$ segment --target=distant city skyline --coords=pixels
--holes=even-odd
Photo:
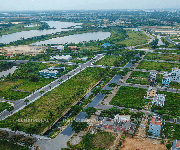
[[[179,9],[180,7],[180,1],[178,0],[129,0],[9,0],[3,1],[5,0],[0,0],[1,5],[0,6],[0,11],[12,11],[37,10],[85,10],[114,9]]]

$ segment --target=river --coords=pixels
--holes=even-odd
[[[38,45],[47,44],[45,45],[50,44],[58,44],[73,43],[77,43],[85,41],[87,42],[91,40],[103,40],[109,37],[110,37],[111,33],[109,32],[91,32],[87,33],[79,34],[72,35],[61,37],[53,38],[48,40],[37,42],[30,45]]]
[[[36,30],[24,31],[10,34],[6,35],[2,35],[0,38],[0,43],[5,43],[7,44],[11,42],[19,40],[23,37],[25,39],[36,36],[47,35],[45,34],[50,34],[58,32],[65,31],[74,30],[72,29],[63,29],[65,28],[72,27],[72,26],[76,28],[81,27],[82,23],[65,22],[55,21],[44,21],[52,28],[56,28],[56,29],[40,30]]]

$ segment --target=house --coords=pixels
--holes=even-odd
[[[12,58],[13,56],[13,54],[6,54],[5,57],[7,57]]]
[[[148,97],[154,97],[156,94],[157,89],[153,87],[149,87],[147,91],[146,92],[146,97],[150,98]]]
[[[87,61],[88,57],[82,57],[81,60],[83,61]]]
[[[180,82],[180,71],[178,67],[174,67],[173,69],[172,67],[171,77],[170,75],[170,80],[174,82]]]
[[[147,84],[152,86],[156,83],[156,79],[157,73],[150,72],[148,78]]]
[[[161,121],[158,117],[154,116],[153,116],[150,123],[148,132],[151,132],[153,136],[160,136],[161,126]]]
[[[117,122],[125,122],[130,121],[130,115],[121,115],[117,114],[116,116],[115,114],[114,121]]]
[[[101,45],[103,46],[101,47],[105,48],[113,46],[113,45],[109,43],[105,43]]]
[[[55,60],[64,61],[68,61],[73,58],[71,57],[73,56],[67,55],[63,55],[61,56],[58,55],[54,56],[50,56],[50,60]]]
[[[64,51],[64,46],[62,45],[54,45],[56,46],[51,46],[51,48],[55,48],[53,49],[60,51],[61,53],[63,49]]]
[[[169,85],[171,81],[171,73],[164,72],[166,73],[163,74],[162,85],[166,86],[165,87],[169,86]]]
[[[47,78],[58,78],[55,76],[59,73],[58,72],[57,70],[53,70],[46,69],[39,71],[40,76]]]
[[[160,106],[163,107],[164,105],[166,95],[162,94],[156,94],[154,97],[153,102],[152,100],[152,105]]]
[[[77,50],[77,46],[68,46],[70,50]]]
[[[180,150],[180,140],[173,140],[173,142],[171,150]]]

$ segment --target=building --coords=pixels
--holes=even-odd
[[[39,72],[39,73],[41,77],[50,78],[58,78],[55,76],[59,73],[58,72],[57,70],[53,70],[45,69],[40,71]]]
[[[173,142],[171,150],[180,150],[180,140],[173,140]]]
[[[83,61],[87,61],[88,57],[82,57],[81,60]]]
[[[171,81],[171,74],[166,72],[163,74],[162,85],[166,87],[169,86],[169,85]]]
[[[146,92],[146,97],[151,98],[149,97],[154,97],[156,94],[157,89],[153,87],[149,87],[147,91]]]
[[[52,70],[56,70],[65,71],[66,69],[66,67],[55,67],[53,66],[47,69]]]
[[[173,69],[172,67],[171,77],[170,75],[170,80],[173,82],[180,82],[180,72],[179,68],[175,67]]]
[[[116,116],[115,114],[114,121],[117,122],[125,122],[130,121],[130,115],[126,115],[125,117],[125,115],[121,115],[117,114]]]
[[[53,49],[60,51],[61,53],[64,49],[64,46],[62,45],[54,45],[56,46],[51,46],[51,48],[55,48]]]
[[[7,57],[12,58],[13,56],[13,54],[6,54],[5,57]]]
[[[148,78],[147,84],[153,86],[154,86],[155,82],[156,84],[156,79],[157,73],[150,72]]]
[[[132,29],[132,31],[141,31],[141,29],[139,28],[136,28]]]
[[[101,47],[105,48],[113,46],[113,45],[109,43],[105,43],[101,45],[103,46]]]
[[[153,102],[152,100],[152,105],[160,106],[163,107],[164,105],[166,95],[162,94],[156,94],[154,97]]]
[[[50,56],[50,60],[55,60],[64,61],[68,61],[73,58],[71,57],[73,56],[67,55],[63,55],[61,56],[58,55],[54,56]]]
[[[158,117],[154,116],[153,116],[150,123],[148,132],[151,132],[153,136],[160,136],[161,126],[161,121]]]
[[[68,46],[70,50],[77,50],[77,46]]]

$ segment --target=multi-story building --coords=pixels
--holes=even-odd
[[[162,106],[163,107],[164,106],[165,98],[166,95],[162,94],[156,94],[154,97],[152,104],[153,105]]]
[[[148,132],[151,132],[153,136],[160,136],[161,126],[161,121],[157,116],[153,116],[150,123]]]

